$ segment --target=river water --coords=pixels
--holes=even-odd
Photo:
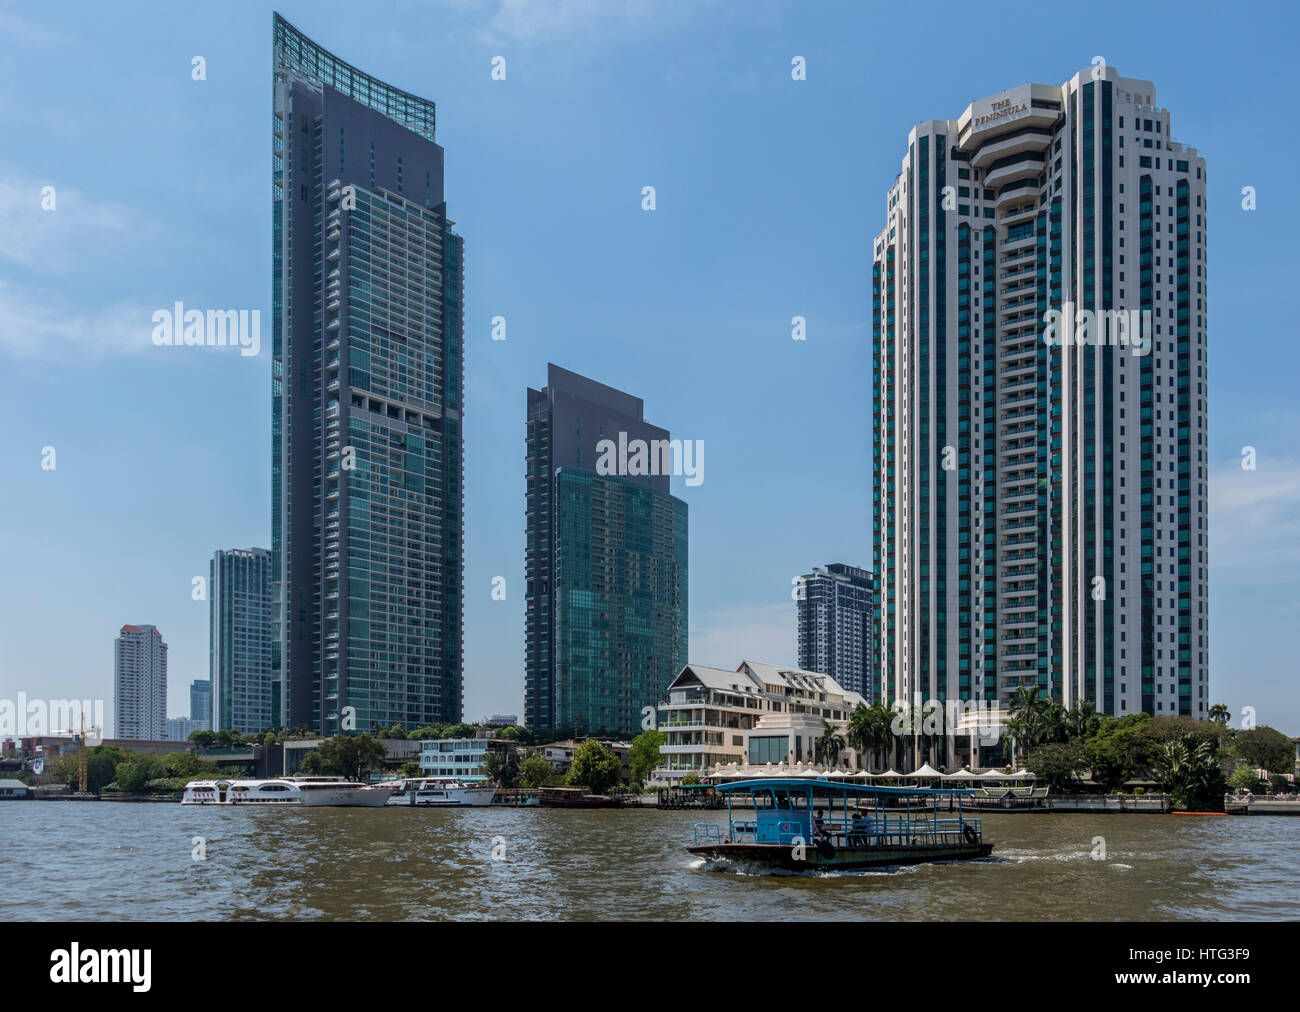
[[[1045,814],[985,816],[985,838],[996,844],[991,860],[824,875],[751,875],[706,870],[687,852],[695,822],[725,820],[725,813],[642,810],[594,811],[535,809],[218,809],[167,804],[0,802],[0,918],[7,920],[414,920],[418,919],[703,920],[1300,919],[1300,818]]]

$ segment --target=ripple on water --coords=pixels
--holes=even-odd
[[[1142,816],[986,816],[985,832],[998,848],[985,860],[882,869],[794,871],[775,875],[762,868],[726,868],[722,873],[686,852],[698,814],[647,810],[603,812],[479,809],[456,811],[354,810],[191,810],[175,805],[78,805],[43,802],[5,807],[7,858],[0,866],[0,912],[11,918],[201,920],[224,919],[837,919],[1220,919],[1300,917],[1300,820],[1262,818],[1195,820]],[[207,861],[192,860],[195,836],[205,840]],[[1097,836],[1105,839],[1107,860],[1091,860]],[[1124,889],[1115,889],[1115,873],[1125,875]]]

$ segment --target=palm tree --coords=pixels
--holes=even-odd
[[[1092,701],[1084,700],[1066,714],[1066,720],[1069,736],[1075,738],[1086,738],[1095,736],[1100,726],[1101,718],[1096,712],[1096,706]]]
[[[1152,758],[1151,764],[1164,789],[1170,794],[1172,804],[1181,809],[1207,799],[1218,790],[1216,781],[1222,778],[1213,741],[1195,734],[1189,734],[1159,746]]]
[[[845,740],[830,723],[823,718],[823,734],[814,742],[814,761],[820,763],[833,764],[845,746]]]
[[[1209,709],[1208,718],[1212,721],[1226,727],[1231,716],[1229,708],[1224,703],[1216,703]]]
[[[1017,688],[1008,705],[1010,716],[1008,723],[1008,732],[1012,739],[1011,760],[1014,766],[1017,745],[1023,754],[1043,739],[1045,712],[1048,701],[1041,696],[1038,686],[1022,686]]]
[[[860,703],[851,714],[847,729],[847,740],[850,746],[871,757],[871,762],[863,765],[878,766],[883,755],[896,740],[891,728],[894,712],[879,702],[874,702],[869,706]]]

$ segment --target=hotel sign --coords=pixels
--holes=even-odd
[[[969,126],[972,133],[1017,120],[1028,115],[1031,109],[1031,100],[1030,87],[1026,85],[972,104],[972,113]]]

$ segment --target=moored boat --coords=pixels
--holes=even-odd
[[[390,806],[429,807],[475,807],[491,805],[496,793],[496,787],[482,783],[470,784],[453,777],[404,778],[382,786],[392,789],[386,804]]]
[[[539,805],[545,807],[574,808],[613,808],[622,807],[623,802],[622,798],[591,794],[584,787],[545,787],[540,789],[538,799]]]
[[[982,820],[964,815],[960,801],[971,794],[970,790],[877,787],[809,778],[766,778],[721,785],[716,789],[728,799],[728,820],[725,832],[716,824],[697,824],[689,852],[724,867],[738,865],[798,871],[802,870],[857,869],[989,857],[994,846],[982,839]],[[941,799],[955,799],[954,811],[945,815],[937,803]],[[734,806],[733,801],[744,796],[752,803],[753,812]]]
[[[335,777],[285,777],[268,779],[218,780],[194,781],[187,785],[181,801],[182,805],[234,805],[324,807],[381,807],[390,798],[387,789],[349,781]]]

